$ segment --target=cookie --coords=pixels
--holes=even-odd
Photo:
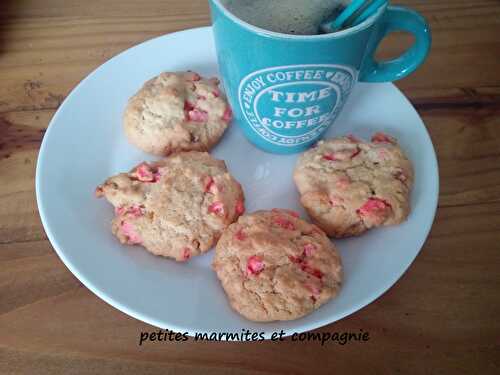
[[[399,224],[406,219],[410,211],[410,195],[414,178],[412,165],[392,136],[377,132],[368,143],[351,136],[331,139],[318,142],[317,146],[309,150],[300,156],[294,172],[294,180],[301,196],[301,202],[315,223],[331,237],[344,237],[358,235],[373,227]]]
[[[128,173],[121,173],[108,179],[96,189],[96,195],[107,199],[115,208],[115,217],[112,222],[112,233],[124,244],[141,245],[153,254],[173,258],[178,261],[185,261],[192,257],[208,251],[216,242],[225,228],[245,212],[242,187],[229,173],[223,161],[212,158],[208,153],[191,151],[175,154],[167,159],[152,163],[141,163]]]
[[[297,213],[287,210],[275,209],[271,211],[260,211],[240,217],[237,223],[232,224],[225,230],[216,247],[213,267],[227,295],[232,308],[249,320],[261,322],[296,319],[310,313],[337,295],[340,289],[342,280],[342,269],[341,260],[334,246],[325,234],[318,227],[299,218]]]
[[[124,129],[129,142],[145,152],[160,156],[167,155],[173,152],[194,150],[201,151],[208,151],[215,145],[222,136],[232,119],[232,113],[225,97],[218,88],[219,82],[218,78],[205,79],[193,72],[183,72],[171,73],[165,72],[145,83],[143,87],[129,100],[124,113]]]

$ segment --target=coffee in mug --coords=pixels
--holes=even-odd
[[[228,10],[240,19],[254,26],[271,31],[288,34],[303,35],[313,35],[319,33],[320,24],[327,19],[340,8],[348,4],[350,0],[239,0],[224,0],[222,2]]]

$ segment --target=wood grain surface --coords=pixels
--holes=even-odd
[[[319,374],[499,374],[500,367],[500,0],[478,0],[402,1],[398,2],[420,11],[429,19],[433,32],[433,48],[427,63],[413,75],[397,84],[411,100],[423,118],[432,137],[439,159],[441,181],[439,210],[430,236],[414,264],[396,285],[368,307],[317,332],[365,331],[371,333],[369,342],[343,345],[291,342],[221,343],[167,342],[138,345],[140,332],[154,328],[131,318],[106,304],[81,285],[57,257],[46,237],[37,212],[34,182],[37,153],[50,118],[74,86],[96,67],[116,54],[144,40],[178,30],[210,24],[206,0],[133,1],[129,0],[2,0],[0,7],[0,374]],[[396,55],[409,42],[408,36],[398,34],[390,37],[381,47],[380,56]]]

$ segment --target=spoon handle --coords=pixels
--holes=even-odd
[[[360,14],[358,13],[357,17],[352,21],[351,26],[354,26],[359,24],[364,21],[372,15],[377,12],[378,9],[382,7],[387,5],[389,1],[387,0],[374,0],[371,4],[367,5],[369,6],[363,10]]]
[[[356,20],[372,5],[375,0],[368,0],[364,2],[364,4],[357,9],[343,24],[341,28],[343,28],[342,29],[357,25],[354,21]]]
[[[341,29],[346,21],[367,2],[371,0],[353,0],[340,14],[335,20],[329,24],[327,28],[331,29],[331,31],[337,31]]]

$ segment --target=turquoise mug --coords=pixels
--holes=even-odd
[[[229,12],[219,0],[209,0],[211,11],[216,50],[223,84],[234,113],[235,119],[245,135],[252,143],[264,151],[280,154],[289,154],[303,151],[319,140],[340,113],[356,82],[380,82],[395,81],[408,75],[424,62],[431,46],[431,36],[428,24],[420,14],[412,10],[397,6],[384,6],[378,12],[355,27],[329,34],[311,35],[288,35],[265,30],[246,23]],[[374,57],[377,47],[386,35],[396,31],[407,31],[415,36],[415,43],[398,58],[386,61],[377,61]]]

